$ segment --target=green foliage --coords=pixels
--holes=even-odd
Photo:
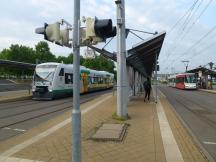
[[[42,62],[55,62],[56,60],[55,54],[54,56],[50,51],[50,49],[47,42],[42,41],[38,43],[35,47],[36,51],[35,50],[36,54],[36,58],[40,60]]]
[[[88,68],[90,68],[96,70],[107,71],[113,73],[114,73],[114,66],[115,68],[114,62],[108,59],[107,59],[101,55],[98,55],[100,56],[96,56],[95,58],[88,58],[84,59],[84,61],[82,65]]]

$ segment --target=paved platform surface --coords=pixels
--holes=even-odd
[[[203,162],[207,160],[201,151],[196,145],[176,116],[169,104],[164,97],[161,97],[157,105],[153,102],[153,98],[150,102],[143,102],[143,96],[132,97],[130,102],[128,105],[128,112],[131,118],[130,120],[124,121],[119,121],[112,119],[112,115],[116,110],[116,96],[114,96],[110,93],[101,96],[93,100],[81,105],[82,115],[82,161],[85,162],[163,162],[168,161],[173,162],[177,161],[194,162]],[[13,138],[0,144],[0,161],[11,162],[26,162],[30,161],[51,162],[70,162],[72,157],[71,150],[71,146],[74,142],[71,142],[71,112],[66,112],[66,113],[43,124],[38,127],[28,131],[21,135]],[[122,142],[109,142],[95,141],[88,139],[102,123],[125,123],[129,124],[126,136]]]

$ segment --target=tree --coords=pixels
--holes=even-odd
[[[35,47],[36,51],[36,58],[39,59],[40,62],[55,62],[56,60],[55,54],[54,56],[50,51],[50,49],[48,43],[44,41],[40,41]]]
[[[114,69],[115,67],[114,62],[109,59],[106,58],[101,55],[98,56],[94,57],[96,58],[86,58],[83,63],[82,65],[88,68],[95,69],[93,70],[107,71],[113,73],[114,73]]]
[[[1,52],[0,57],[0,59],[10,60],[15,61],[31,63],[34,63],[35,53],[35,51],[33,49],[26,46],[24,46],[16,44],[14,45],[12,44],[9,49],[5,49]],[[31,75],[32,73],[31,71],[27,70],[21,70],[13,68],[3,67],[5,68],[1,68],[1,74],[7,74],[11,75],[20,76],[22,74],[27,74]]]

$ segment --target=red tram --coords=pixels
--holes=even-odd
[[[195,76],[195,74],[193,73],[182,73],[184,74],[179,74],[171,76],[170,76],[168,80],[169,80],[169,86],[178,88],[179,89],[197,89],[197,82]]]

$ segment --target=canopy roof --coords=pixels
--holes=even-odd
[[[161,32],[151,37],[132,47],[132,49],[128,50],[128,52],[127,63],[141,73],[146,76],[151,76],[152,72],[155,68],[155,59],[158,58],[160,53],[165,36],[166,33],[165,32]]]
[[[188,72],[195,73],[199,73],[199,71],[202,71],[202,74],[207,75],[209,75],[216,76],[216,71],[203,67],[200,67],[186,71]]]
[[[28,63],[20,62],[15,61],[5,60],[0,59],[0,67],[11,67],[13,68],[26,70],[26,69],[30,70],[34,70],[36,66],[36,64],[32,64]]]
[[[145,76],[151,76],[152,72],[154,69],[155,65],[155,61],[156,57],[158,58],[160,53],[165,36],[166,33],[164,32],[160,32],[162,33],[155,34],[154,36],[150,37],[147,39],[134,46],[129,50],[127,52],[128,55],[126,59],[128,65],[132,67],[139,72]],[[96,51],[100,53],[107,58],[109,58],[114,61],[118,60],[116,58],[116,53],[112,53],[104,49],[100,49],[96,47],[92,46],[88,46],[91,48]]]

